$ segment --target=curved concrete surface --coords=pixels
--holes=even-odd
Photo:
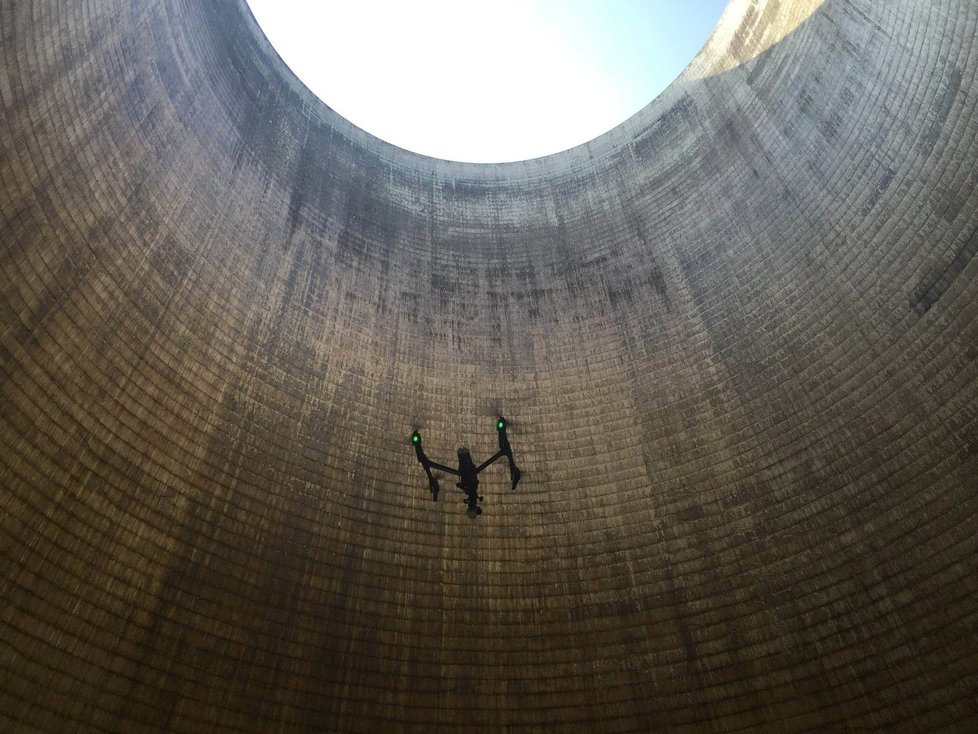
[[[307,93],[268,46],[242,1],[84,0],[2,3],[0,173],[0,440],[0,727],[7,731],[528,731],[973,730],[976,725],[978,386],[977,5],[969,0],[734,0],[708,46],[669,90],[616,130],[566,153],[518,164],[476,165],[432,160],[394,148],[352,127]],[[447,462],[462,443],[481,459],[493,449],[496,412],[514,420],[510,436],[526,478],[516,493],[497,466],[484,475],[485,514],[471,522],[450,483],[434,504],[406,436],[420,427],[430,456]]]

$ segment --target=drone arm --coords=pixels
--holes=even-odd
[[[434,462],[428,461],[427,466],[436,470],[442,471],[453,475],[460,476],[459,471],[456,469]]]
[[[504,451],[499,451],[487,460],[478,466],[476,470],[476,474],[480,473],[489,466],[496,461],[501,458],[507,455]]]
[[[416,456],[426,473],[431,477],[431,469],[434,469],[456,475],[460,474],[457,470],[430,460],[424,452],[419,442],[415,446]]]

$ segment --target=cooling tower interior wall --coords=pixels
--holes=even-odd
[[[634,117],[592,142],[544,159],[492,166],[438,161],[395,148],[352,126],[304,89],[269,45],[242,0],[42,0],[0,3],[0,727],[6,731],[463,731],[484,732],[973,729],[978,718],[978,503],[978,46],[978,5],[970,0],[732,0],[709,43],[673,85]],[[434,503],[407,437],[417,427],[430,458],[450,463],[462,444],[480,461],[496,449],[495,415],[511,418],[510,439],[526,477],[514,493],[501,465],[481,475],[485,514],[470,521],[449,477]]]

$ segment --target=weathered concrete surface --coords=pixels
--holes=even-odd
[[[969,0],[735,1],[710,44],[680,80],[636,117],[590,144],[541,160],[492,166],[438,162],[384,145],[340,119],[295,82],[239,2],[81,0],[0,4],[0,242],[0,728],[9,731],[459,731],[807,730],[976,728],[978,389],[977,5]],[[508,492],[504,469],[485,478],[486,514],[473,524],[454,500],[432,504],[406,436],[417,425],[433,458],[449,459],[463,442],[479,457],[491,451],[495,410],[514,418],[511,437],[527,476],[518,493]]]

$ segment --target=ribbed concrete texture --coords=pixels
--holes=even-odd
[[[478,165],[433,160],[386,145],[344,121],[301,86],[265,40],[242,0],[6,0],[0,4],[0,243],[0,479],[0,729],[6,732],[409,731],[425,732],[700,731],[978,730],[978,83],[978,2],[963,0],[733,0],[707,47],[661,98],[608,134],[562,154],[518,164]],[[432,459],[450,462],[463,444],[481,461],[494,449],[497,411],[513,420],[509,435],[526,479],[511,493],[503,465],[483,474],[484,515],[470,521],[451,481],[433,503],[407,436],[418,427]]]

